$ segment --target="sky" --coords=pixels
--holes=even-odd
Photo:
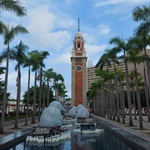
[[[105,49],[113,46],[109,44],[109,40],[114,37],[120,37],[126,39],[133,35],[134,29],[140,24],[133,20],[132,13],[133,9],[137,6],[147,5],[148,7],[150,4],[150,0],[31,0],[21,0],[22,4],[26,7],[27,11],[27,16],[21,17],[16,16],[13,12],[4,11],[0,13],[0,18],[5,24],[9,24],[10,28],[12,26],[21,25],[28,30],[29,34],[17,35],[14,40],[10,43],[10,47],[17,46],[22,39],[24,44],[28,45],[29,49],[28,51],[37,50],[41,51],[44,50],[48,51],[50,54],[44,62],[45,64],[45,70],[52,68],[56,73],[61,74],[64,78],[68,97],[71,97],[71,62],[70,58],[73,47],[73,42],[75,34],[78,29],[78,18],[80,18],[80,32],[82,32],[85,42],[85,49],[87,53],[87,67],[88,65],[88,61],[92,61],[93,67],[97,63],[101,55],[104,53]],[[11,92],[11,98],[16,98],[16,81],[17,73],[14,68],[15,68],[16,62],[14,61],[10,61],[9,68],[8,92]],[[25,68],[21,70],[21,97],[27,89],[28,72]],[[3,44],[4,40],[0,34],[0,48],[2,52],[7,46]],[[34,78],[34,72],[31,75],[31,86],[35,84],[33,82]],[[1,64],[5,67],[5,61]],[[4,74],[0,78],[4,79]]]

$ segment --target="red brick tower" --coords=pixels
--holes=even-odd
[[[85,106],[86,108],[86,60],[87,62],[86,52],[84,46],[84,41],[82,33],[80,32],[79,25],[79,20],[78,23],[78,31],[75,35],[73,43],[73,47],[71,60],[72,66],[72,103],[74,106],[78,106],[76,105],[81,104]]]

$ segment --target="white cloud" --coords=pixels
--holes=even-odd
[[[131,13],[130,15],[126,16],[125,17],[120,19],[119,21],[124,21],[132,17]]]
[[[85,45],[86,43],[91,44],[95,42],[97,40],[95,35],[91,33],[92,34],[88,33],[86,33],[83,35],[85,40]],[[94,31],[93,30],[93,32],[94,32]]]
[[[125,1],[126,0],[109,0],[105,1],[102,1],[95,4],[96,7],[109,5],[121,3]]]
[[[140,3],[145,3],[150,1],[150,0],[109,0],[105,1],[106,0],[99,2],[94,5],[97,7],[111,5],[117,5],[123,3],[132,5],[130,4],[136,4],[136,5]]]
[[[53,61],[59,64],[63,63],[70,64],[71,60],[70,62],[71,52],[67,52],[69,53],[64,53],[61,55],[56,59]]]
[[[28,30],[31,36],[30,42],[31,41],[32,41],[32,45],[34,45],[39,48],[44,47],[48,47],[58,49],[62,48],[64,46],[70,42],[71,36],[69,32],[62,29],[65,27],[68,27],[68,22],[62,19],[61,18],[59,22],[59,16],[57,16],[51,12],[49,12],[49,10],[48,6],[44,5],[42,6],[40,6],[33,10],[29,11],[29,14],[27,19],[29,20],[29,24],[27,27]],[[71,27],[74,24],[73,21],[74,20],[69,20],[69,23]]]
[[[110,31],[110,29],[107,25],[101,24],[97,27],[98,29],[100,34],[108,34]]]
[[[106,49],[106,45],[86,45],[85,49],[87,53],[87,54],[89,57],[97,54],[97,53],[101,53],[102,52]]]
[[[47,28],[50,31],[54,28],[55,24],[55,16],[54,14],[49,12],[48,10],[48,6],[46,5],[42,5],[44,6],[40,6],[35,9],[31,10],[28,12],[28,16],[27,19],[29,19],[30,25],[28,27],[30,32],[31,29],[32,33],[37,32],[45,32],[43,33],[47,32]],[[39,28],[38,29],[38,30],[35,29]]]

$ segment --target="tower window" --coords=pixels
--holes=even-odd
[[[81,58],[77,58],[76,61],[76,63],[82,63],[82,59]]]
[[[77,48],[80,48],[80,43],[78,43]]]

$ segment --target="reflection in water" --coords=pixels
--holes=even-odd
[[[41,145],[36,143],[31,145],[32,144],[28,144],[24,141],[18,145],[15,145],[11,150],[41,150],[96,150],[98,147],[98,150],[103,150],[102,145],[99,145],[102,143],[102,139],[99,135],[98,137],[94,136],[84,136],[80,134],[74,134],[72,133],[71,137],[71,141],[69,140],[58,143],[54,144],[56,145],[48,144],[44,144],[46,145],[41,144]]]
[[[103,132],[105,133],[98,136],[94,135],[88,135],[78,134],[71,132],[71,140],[62,141],[58,143],[52,144],[44,144],[46,145],[34,143],[32,144],[27,144],[25,141],[17,145],[12,146],[11,150],[137,150],[133,146],[128,144],[124,141],[117,137],[108,130],[106,130]]]

